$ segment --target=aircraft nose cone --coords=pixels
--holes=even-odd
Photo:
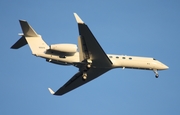
[[[163,69],[169,69],[169,67],[167,65],[163,64]]]

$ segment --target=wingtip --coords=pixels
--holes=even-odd
[[[53,96],[55,92],[50,88],[48,88],[49,91]]]
[[[28,22],[25,20],[19,20],[19,22]]]
[[[75,18],[77,22],[77,23],[81,24],[85,24],[84,23],[80,17],[75,13],[74,14]]]

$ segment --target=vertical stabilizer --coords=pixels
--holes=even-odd
[[[43,40],[40,34],[39,36],[34,29],[29,25],[27,21],[19,20],[23,33],[21,38],[10,48],[15,49],[17,49],[27,44],[27,42],[32,52],[32,54],[37,54],[35,55],[42,53],[46,50],[50,48],[49,47]]]
[[[28,21],[19,20],[23,33],[25,37],[38,37],[38,35],[35,31],[27,22]]]

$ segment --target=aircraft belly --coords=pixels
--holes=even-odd
[[[75,56],[67,56],[63,58],[58,57],[60,56],[46,54],[39,54],[36,56],[41,57],[47,59],[51,59],[63,62],[71,63],[75,62],[79,62],[79,57]]]

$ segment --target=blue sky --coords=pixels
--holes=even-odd
[[[180,2],[177,0],[126,0],[98,1],[92,0],[91,2],[82,0],[69,2],[71,1],[57,0],[51,1],[47,0],[41,1],[28,1],[20,0],[16,1],[4,0],[0,0],[0,22],[1,34],[0,43],[1,53],[0,64],[0,114],[5,115],[37,115],[42,115],[71,114],[85,115],[99,114],[108,115],[112,114],[117,115],[121,114],[126,115],[162,115],[180,115],[180,91],[179,62],[180,56],[179,52],[180,34]],[[106,53],[153,57],[159,60],[169,66],[169,70],[159,72],[160,77],[156,79],[152,71],[135,70],[125,69],[114,69],[89,83],[62,96],[54,96],[49,93],[47,89],[49,87],[56,90],[60,87],[78,71],[74,66],[61,66],[48,63],[43,59],[39,58],[33,56],[28,46],[23,47],[18,50],[13,50],[9,48],[21,37],[16,34],[21,33],[21,29],[18,20],[21,19],[27,20],[31,25],[43,38],[48,44],[65,43],[73,43],[77,44],[78,31],[76,22],[73,15],[75,11],[89,27],[105,51]]]

